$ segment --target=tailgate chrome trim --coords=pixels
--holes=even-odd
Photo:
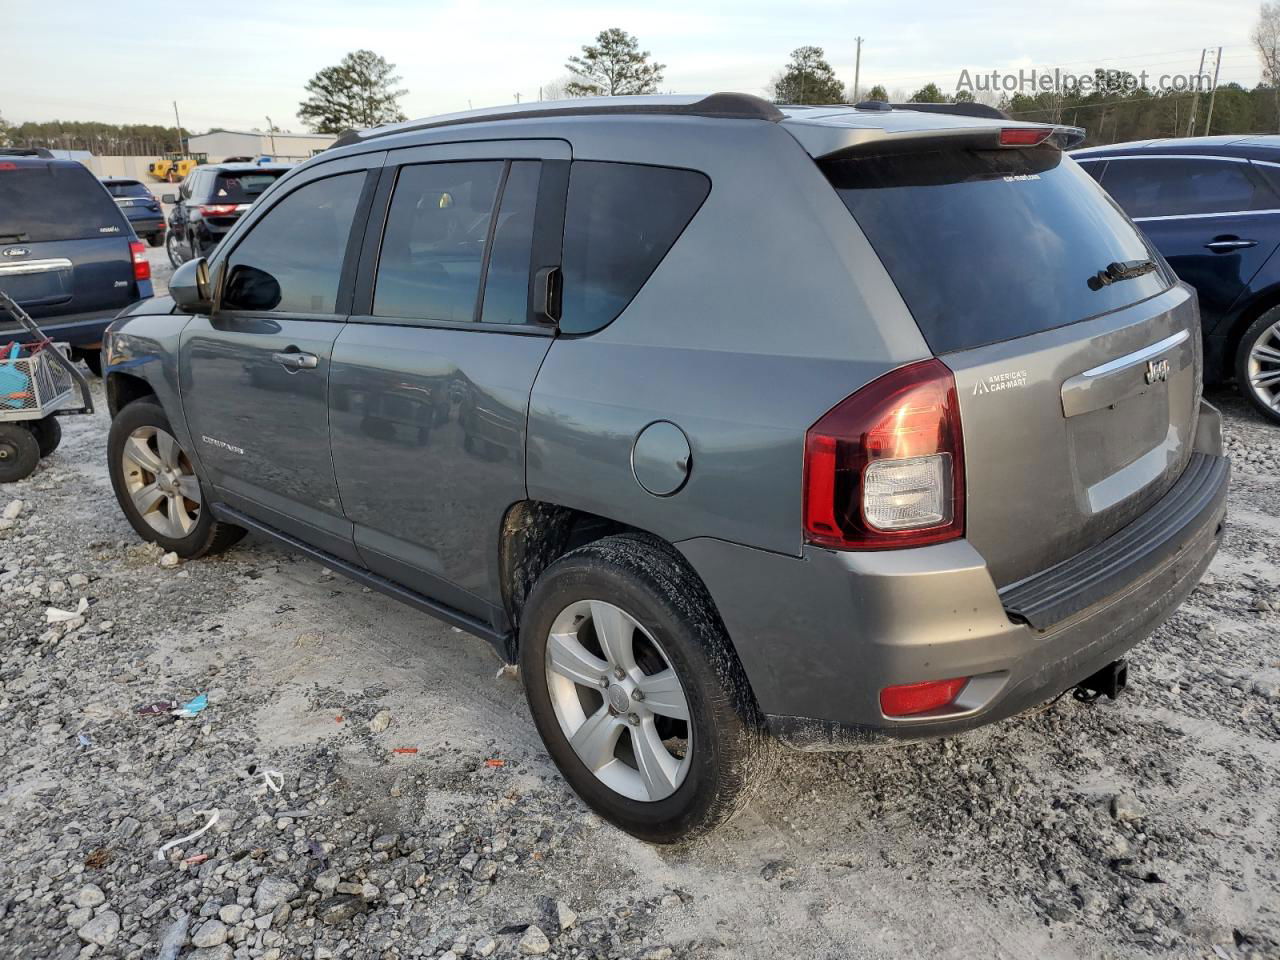
[[[1093,378],[1111,373],[1153,358],[1167,350],[1189,339],[1190,332],[1184,328],[1176,333],[1148,346],[1085,371],[1080,376],[1087,378]]]
[[[74,264],[67,258],[52,258],[50,259],[27,261],[19,263],[8,263],[0,264],[0,276],[4,276],[50,272],[62,270],[71,270]]]
[[[1193,363],[1193,352],[1190,340],[1190,331],[1185,328],[1157,342],[1089,369],[1066,380],[1061,386],[1061,400],[1064,417],[1069,418],[1104,408],[1153,389],[1159,383],[1149,377],[1144,367],[1165,354],[1170,354],[1169,361],[1175,373],[1181,372]]]

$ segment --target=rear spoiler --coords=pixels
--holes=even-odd
[[[1010,116],[998,108],[977,102],[969,103],[900,103],[888,104],[892,109],[909,110],[960,116],[969,116],[993,119],[1010,120]]]
[[[881,154],[908,151],[947,149],[1018,149],[1046,144],[1065,150],[1078,145],[1086,136],[1085,130],[1078,127],[1008,121],[996,124],[985,118],[966,122],[957,116],[954,124],[932,122],[922,123],[917,127],[892,130],[874,126],[848,126],[832,124],[784,122],[784,126],[815,159],[842,159],[870,153]]]

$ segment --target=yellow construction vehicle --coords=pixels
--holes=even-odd
[[[148,172],[155,180],[163,182],[177,182],[183,180],[198,163],[197,159],[179,154],[171,154],[166,157],[151,162],[148,166]]]

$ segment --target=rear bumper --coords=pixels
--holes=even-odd
[[[1120,551],[1128,527],[1087,553],[1107,561],[1106,595],[1089,594],[1097,582],[1072,574],[1088,604],[1058,607],[1062,619],[1051,622],[1037,613],[1038,628],[1007,608],[980,555],[964,540],[904,551],[845,553],[807,548],[802,558],[784,557],[718,541],[692,540],[679,545],[708,586],[725,621],[771,732],[789,746],[809,750],[842,750],[868,743],[950,735],[1005,718],[1069,689],[1147,637],[1189,595],[1217,551],[1225,512],[1229,468],[1211,424],[1205,424],[1197,443],[1201,449],[1182,479],[1147,515],[1165,518],[1166,538],[1153,553],[1149,537],[1132,538],[1131,549]],[[879,691],[886,686],[964,676],[975,678],[952,706],[914,718],[888,718],[879,710]],[[1194,508],[1170,510],[1170,500],[1192,504]],[[1203,419],[1216,421],[1217,413],[1208,407]],[[1060,567],[1041,575],[1051,580]]]
[[[51,340],[68,343],[76,347],[97,347],[102,341],[105,329],[120,312],[121,308],[112,308],[106,311],[96,311],[88,313],[34,318],[42,330]],[[0,322],[0,340],[6,339],[6,335],[21,332],[16,324]],[[148,280],[146,294],[150,297],[150,284]]]
[[[142,236],[149,236],[155,234],[164,234],[166,227],[165,222],[162,216],[158,215],[153,217],[130,219],[130,223],[137,235]]]

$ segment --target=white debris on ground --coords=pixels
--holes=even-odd
[[[517,678],[499,670],[489,647],[252,537],[220,558],[180,564],[135,538],[113,499],[104,462],[106,415],[65,420],[65,443],[30,479],[0,489],[0,953],[11,957],[223,960],[510,957],[604,958],[1221,957],[1280,956],[1280,430],[1264,425],[1229,394],[1213,396],[1228,409],[1229,446],[1237,461],[1226,542],[1207,579],[1175,617],[1132,655],[1131,688],[1118,702],[1084,706],[1064,697],[1051,707],[951,740],[842,755],[785,756],[769,785],[735,822],[694,847],[653,849],[606,827],[573,796],[548,762],[529,721]]]

